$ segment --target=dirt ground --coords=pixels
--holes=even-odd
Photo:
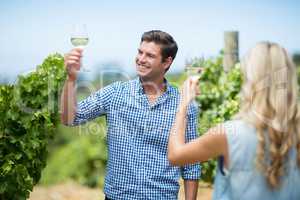
[[[69,183],[60,184],[52,186],[47,187],[43,186],[36,186],[30,196],[29,200],[102,200],[104,199],[104,195],[101,189],[93,189],[86,187],[82,186],[77,183],[71,182],[67,182]],[[200,200],[207,200],[211,199],[212,190],[211,186],[204,183],[200,183],[199,186],[198,195],[197,199]],[[183,187],[181,187],[179,194],[179,200],[184,200],[184,198]]]

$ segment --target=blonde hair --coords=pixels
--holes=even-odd
[[[250,123],[256,127],[258,140],[256,163],[258,168],[264,175],[272,189],[280,187],[280,179],[285,173],[284,163],[288,158],[288,154],[290,149],[296,146],[297,154],[298,168],[300,165],[300,108],[298,100],[298,88],[296,68],[285,49],[274,43],[266,42],[261,42],[256,45],[247,55],[241,65],[244,77],[241,93],[241,109],[237,116]]]

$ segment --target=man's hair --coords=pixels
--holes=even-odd
[[[153,42],[156,44],[160,46],[162,58],[162,61],[164,61],[169,57],[171,57],[173,62],[174,58],[175,59],[178,49],[177,43],[176,42],[171,35],[165,32],[158,30],[153,30],[146,32],[142,35],[141,42],[145,42],[143,41],[149,42]],[[166,69],[167,72],[170,66]]]

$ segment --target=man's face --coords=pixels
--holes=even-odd
[[[163,63],[162,58],[160,46],[156,44],[153,42],[149,42],[143,41],[138,49],[138,52],[136,58],[136,68],[138,76],[143,79],[148,81],[155,80],[159,77],[163,77],[166,69],[171,63],[172,58],[171,60],[170,58],[166,59]]]

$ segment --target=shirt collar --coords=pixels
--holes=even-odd
[[[140,95],[144,95],[145,94],[144,89],[142,85],[142,83],[139,77],[135,79],[134,90],[135,91],[135,95],[140,96]],[[172,87],[169,83],[166,78],[164,78],[164,82],[166,85],[166,92],[165,90],[164,94],[171,94],[171,88],[172,90],[171,86]]]

